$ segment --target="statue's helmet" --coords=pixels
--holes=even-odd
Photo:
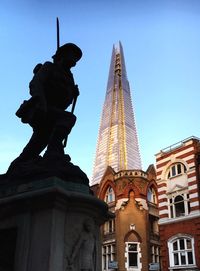
[[[76,45],[72,43],[67,43],[58,48],[55,54],[55,55],[52,56],[53,59],[58,58],[61,56],[65,55],[65,54],[69,55],[67,54],[73,54],[74,57],[75,55],[76,61],[79,61],[80,60],[82,56],[82,52],[80,48]]]

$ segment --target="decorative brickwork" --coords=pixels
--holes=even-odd
[[[162,271],[177,270],[200,270],[200,209],[199,200],[200,196],[199,191],[199,163],[198,159],[200,152],[200,143],[199,138],[191,137],[162,151],[156,155],[157,181],[158,192],[159,220],[159,230],[161,246]]]

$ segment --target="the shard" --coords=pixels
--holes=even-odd
[[[93,185],[100,182],[107,167],[110,166],[117,172],[121,170],[132,169],[142,169],[136,128],[129,84],[127,77],[126,69],[122,45],[120,42],[117,46],[113,46],[110,68],[105,99],[103,107],[99,132],[92,180],[91,184]]]

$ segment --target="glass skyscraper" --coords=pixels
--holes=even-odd
[[[132,169],[141,169],[141,162],[138,143],[137,134],[134,116],[134,111],[132,106],[130,89],[127,77],[123,49],[120,41],[117,46],[113,46],[110,68],[105,99],[103,107],[99,132],[92,180],[92,185],[99,183],[107,167],[110,166],[117,172],[121,170]]]

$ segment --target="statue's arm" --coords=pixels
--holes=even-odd
[[[52,64],[51,62],[47,62],[42,65],[42,67],[35,74],[29,85],[30,90],[30,94],[37,103],[37,107],[42,111],[46,112],[47,106],[45,94],[45,87],[47,80],[49,80],[52,69]]]

